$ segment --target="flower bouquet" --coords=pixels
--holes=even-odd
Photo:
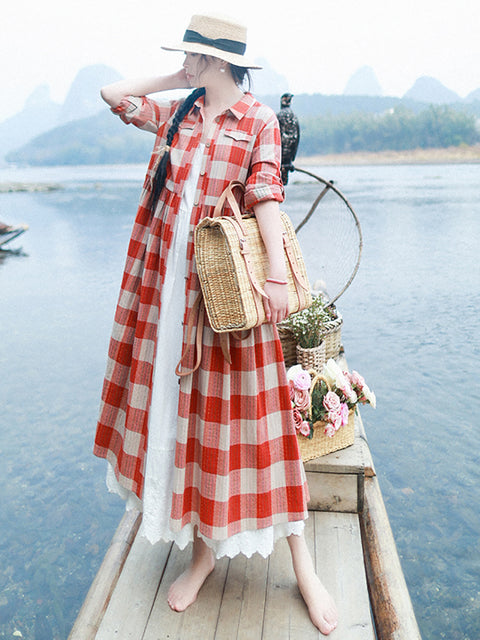
[[[320,374],[313,370],[307,371],[299,365],[292,366],[287,373],[294,420],[300,451],[304,462],[351,445],[354,441],[354,412],[357,404],[370,404],[376,406],[375,394],[369,388],[362,376],[356,372],[343,371],[333,359],[329,359]]]
[[[328,301],[320,294],[313,297],[312,306],[300,312],[292,314],[280,324],[286,328],[295,341],[296,347],[295,361],[302,365],[304,369],[311,369],[320,370],[328,358],[337,356],[340,350],[340,329],[342,322],[334,306],[328,306]],[[288,361],[287,366],[292,363]]]

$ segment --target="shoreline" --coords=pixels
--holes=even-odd
[[[389,165],[412,164],[473,164],[480,163],[480,143],[479,145],[429,149],[415,149],[411,150],[370,152],[364,151],[308,156],[301,156],[297,158],[298,164],[331,166],[350,165]]]
[[[307,156],[298,156],[295,163],[300,167],[331,166],[377,166],[410,165],[480,164],[480,144],[477,145],[429,149],[419,149],[396,151],[385,151],[373,152],[363,151],[333,154],[322,154]],[[17,180],[11,178],[12,172],[2,180],[1,171],[4,167],[0,167],[0,194],[19,192],[43,192],[54,191],[64,188],[62,178],[54,180],[29,179]],[[113,169],[124,165],[102,165],[80,165],[71,168],[97,167],[102,172],[108,167]],[[64,170],[70,165],[59,165],[48,169]],[[45,167],[27,167],[28,170],[45,170]],[[144,168],[144,164],[137,163],[129,166]],[[91,181],[97,181],[97,178],[92,177]]]
[[[48,192],[62,189],[61,185],[56,183],[22,182],[8,182],[0,182],[0,193],[5,193],[26,192],[30,193],[35,192]]]

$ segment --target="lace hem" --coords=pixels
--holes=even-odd
[[[231,558],[243,553],[249,559],[254,553],[258,553],[264,558],[268,557],[273,551],[274,546],[278,539],[292,535],[301,535],[304,529],[305,521],[295,521],[276,525],[258,530],[249,530],[236,534],[225,540],[219,541],[208,538],[199,533],[199,535],[213,552],[217,559],[226,556]],[[180,549],[184,549],[189,543],[193,541],[194,527],[188,523],[178,534],[170,531],[160,538],[154,540],[150,538],[141,526],[139,533],[153,544],[160,541],[169,542],[173,541]]]
[[[249,559],[254,553],[258,553],[265,558],[271,554],[278,539],[292,535],[302,535],[306,523],[302,520],[283,523],[257,530],[248,530],[234,535],[225,540],[213,540],[200,534],[199,535],[212,550],[217,559],[226,556],[232,558],[241,553]],[[172,532],[168,525],[168,517],[163,527],[154,526],[152,515],[146,512],[138,533],[144,537],[152,544],[160,542],[173,542],[182,550],[193,540],[194,530],[193,525],[189,524],[184,527],[178,532]],[[107,486],[109,491],[118,495],[126,501],[126,511],[134,510],[144,511],[142,501],[138,499],[136,495],[120,486],[115,477],[113,469],[108,463],[107,478]],[[162,501],[164,507],[166,501]]]

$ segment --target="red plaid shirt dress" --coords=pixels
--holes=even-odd
[[[177,532],[187,525],[198,526],[199,534],[213,540],[224,540],[238,533],[306,519],[308,490],[297,443],[282,352],[276,326],[267,323],[253,330],[247,340],[230,339],[231,365],[225,360],[218,337],[206,322],[203,332],[201,368],[179,380],[180,386],[170,528]],[[179,126],[172,143],[166,183],[154,212],[148,206],[152,175],[179,100],[160,104],[148,98],[125,98],[115,111],[124,121],[157,134],[132,233],[110,343],[94,452],[109,461],[121,486],[142,498],[148,433],[148,426],[159,314],[169,312],[161,308],[161,289],[176,216],[191,163],[202,134],[201,97]],[[283,188],[280,178],[280,134],[275,113],[246,93],[239,102],[216,118],[205,147],[190,220],[185,286],[184,345],[185,350],[187,316],[200,289],[194,261],[193,230],[200,219],[211,214],[218,198],[231,180],[241,180],[246,186],[244,201],[247,209],[264,200],[283,201]],[[193,366],[193,349],[184,367]]]

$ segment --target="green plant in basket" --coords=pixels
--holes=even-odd
[[[327,306],[327,302],[320,294],[313,298],[312,306],[297,313],[291,314],[283,323],[292,333],[298,345],[303,348],[310,348],[317,347],[321,342],[325,324],[336,318],[336,314],[335,310]]]

